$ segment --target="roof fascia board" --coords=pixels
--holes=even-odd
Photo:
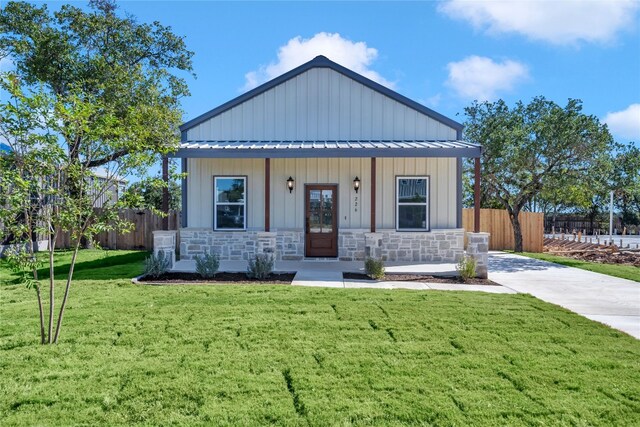
[[[472,158],[481,156],[481,146],[464,148],[383,148],[379,149],[371,148],[365,148],[351,149],[347,148],[297,149],[235,149],[185,148],[180,149],[170,156],[176,158],[355,158],[378,157],[411,157],[454,158]]]
[[[180,130],[184,132],[222,113],[291,79],[313,68],[329,68],[345,76],[362,84],[367,87],[392,99],[456,130],[458,134],[462,133],[463,125],[386,87],[343,66],[334,62],[323,56],[317,56],[316,58],[289,71],[231,100],[195,118],[184,123],[180,126]]]

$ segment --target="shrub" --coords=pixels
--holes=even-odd
[[[220,262],[218,254],[215,253],[211,254],[206,254],[203,256],[195,256],[196,268],[196,272],[202,277],[206,279],[213,278],[218,271]]]
[[[475,259],[469,256],[465,255],[459,261],[456,267],[456,269],[459,273],[461,277],[465,282],[475,277],[476,277],[476,267],[477,263]]]
[[[384,264],[382,260],[377,260],[373,258],[367,258],[365,261],[365,274],[374,279],[378,280],[384,278],[385,272]]]
[[[156,255],[153,254],[145,260],[144,276],[153,278],[157,278],[163,275],[169,270],[170,266],[170,258],[166,255],[164,251],[160,250]]]
[[[260,280],[265,280],[269,277],[273,270],[274,264],[274,260],[272,256],[268,254],[257,254],[248,262],[247,275],[250,278]]]

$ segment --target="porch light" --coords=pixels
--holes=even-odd
[[[291,194],[294,188],[294,179],[290,176],[287,180],[287,187],[288,189]]]
[[[356,176],[354,180],[353,181],[354,189],[357,194],[360,187],[360,179]]]

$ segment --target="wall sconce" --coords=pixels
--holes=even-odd
[[[354,189],[357,194],[360,187],[360,179],[356,176],[354,180],[353,181]]]
[[[294,179],[290,176],[287,180],[287,187],[289,190],[290,194],[291,194],[294,188]]]

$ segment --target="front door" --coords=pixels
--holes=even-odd
[[[338,253],[337,240],[337,185],[329,185],[311,184],[305,186],[305,255],[308,257],[337,257]]]

